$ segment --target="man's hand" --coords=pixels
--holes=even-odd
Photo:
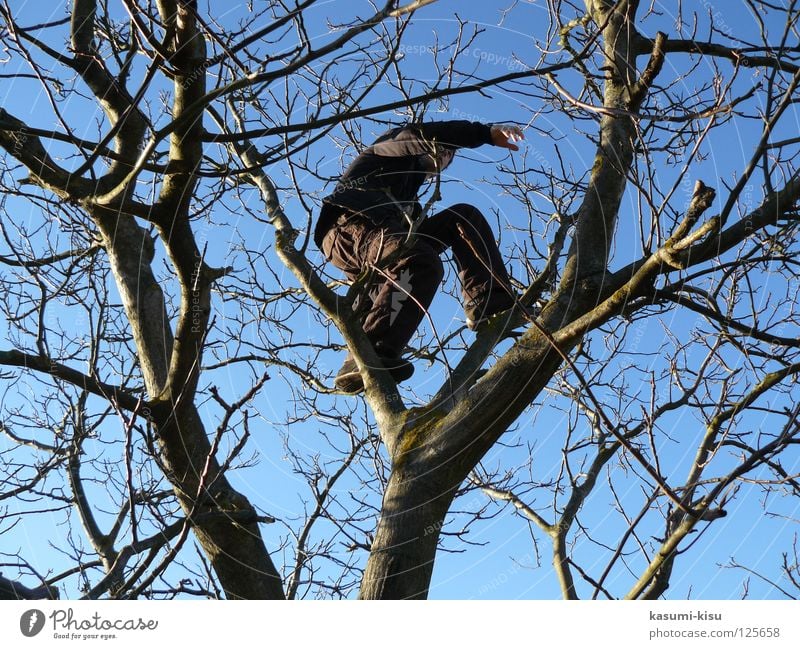
[[[501,147],[506,148],[512,151],[518,151],[519,147],[514,142],[524,139],[524,135],[522,129],[514,125],[508,125],[499,124],[491,126],[491,130],[492,144]]]

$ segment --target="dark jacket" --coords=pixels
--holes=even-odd
[[[491,143],[491,126],[482,123],[465,121],[444,121],[412,124],[391,129],[379,137],[374,143],[359,154],[342,175],[332,193],[324,198],[320,215],[314,233],[314,240],[319,248],[325,235],[343,213],[359,214],[378,225],[389,222],[403,222],[405,212],[415,217],[422,211],[416,197],[427,176],[425,158],[443,146],[453,150],[464,147],[472,148]]]

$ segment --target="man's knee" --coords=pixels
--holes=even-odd
[[[414,276],[425,278],[426,283],[438,286],[444,276],[444,266],[439,254],[434,248],[423,241],[418,240],[412,249],[405,266]]]
[[[457,219],[471,225],[476,225],[484,223],[485,219],[481,211],[473,205],[465,203],[458,203],[448,208],[448,211]]]

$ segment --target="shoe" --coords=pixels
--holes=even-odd
[[[357,394],[364,390],[364,383],[355,361],[349,354],[335,378],[334,385],[340,391],[346,394]],[[385,357],[379,356],[379,360],[398,384],[410,378],[414,372],[414,367],[412,363],[404,359],[395,357]]]
[[[485,296],[478,297],[466,303],[464,308],[466,315],[466,325],[470,330],[475,331],[488,322],[490,318],[502,312],[510,309],[514,306],[516,301],[510,294],[505,291],[499,291],[489,294],[488,298]]]

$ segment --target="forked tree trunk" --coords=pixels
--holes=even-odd
[[[562,338],[556,354],[554,338],[532,326],[450,412],[437,412],[437,405],[418,410],[417,423],[405,421],[403,437],[417,457],[415,461],[393,466],[378,528],[359,597],[381,599],[424,598],[428,591],[440,528],[457,488],[483,456],[549,382],[571,349],[586,334],[582,329]],[[632,162],[635,131],[629,117],[615,113],[602,116],[601,136],[588,188],[577,214],[576,230],[559,287],[539,320],[548,332],[565,331],[567,325],[591,310],[602,300],[603,280],[620,203],[626,184],[626,173]],[[611,0],[585,0],[596,25],[603,25],[603,46],[607,61],[603,103],[611,109],[625,111],[632,108],[631,89],[636,81],[635,54],[630,41],[636,3],[616,3]],[[565,561],[563,553],[556,547],[557,560]],[[574,596],[574,588],[567,588],[568,596]],[[646,85],[639,90],[644,97]]]

